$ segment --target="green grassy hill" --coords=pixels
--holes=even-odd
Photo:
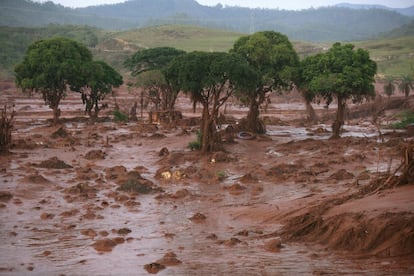
[[[124,60],[139,49],[167,46],[173,47],[187,51],[228,51],[239,37],[244,34],[239,33],[185,25],[181,26],[173,25],[166,25],[150,27],[121,32],[114,32],[85,26],[55,25],[49,25],[48,27],[38,28],[26,28],[0,27],[0,75],[0,79],[13,78],[13,71],[14,65],[21,61],[29,44],[38,39],[56,36],[61,36],[71,38],[83,43],[91,49],[96,59],[104,60],[121,72],[126,73],[123,67]],[[384,35],[383,37],[373,40],[353,43],[358,47],[369,50],[372,57],[378,64],[378,73],[382,74],[399,76],[403,74],[411,74],[414,70],[414,34],[407,35],[403,32],[404,36],[397,37]],[[299,42],[293,41],[297,53],[302,57],[314,54],[329,48],[331,43],[319,43]]]

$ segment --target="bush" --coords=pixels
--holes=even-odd
[[[6,104],[2,110],[1,109],[0,126],[0,151],[6,151],[10,145],[12,140],[11,133],[13,126],[13,121],[15,113],[16,112],[12,109],[10,112],[10,108],[8,108]]]
[[[114,119],[117,122],[127,122],[128,120],[128,115],[125,114],[118,110],[113,111]]]
[[[392,124],[392,127],[398,129],[403,129],[410,125],[410,124],[414,124],[414,112],[410,110],[407,110],[398,115],[401,121],[397,123]]]
[[[200,150],[202,146],[201,142],[202,136],[201,132],[199,129],[196,133],[197,139],[196,141],[193,141],[189,143],[188,147],[192,150]]]

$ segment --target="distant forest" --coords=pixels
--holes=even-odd
[[[353,41],[371,38],[410,23],[414,17],[402,14],[411,14],[413,7],[400,12],[387,9],[377,8],[367,8],[359,9],[339,6],[297,11],[262,9],[253,9],[218,5],[214,7],[203,6],[192,0],[132,0],[119,4],[95,6],[75,9],[68,8],[48,2],[42,4],[28,0],[0,0],[0,25],[16,27],[38,27],[50,24],[61,24],[86,25],[109,30],[125,30],[148,26],[169,24],[202,26],[212,28],[229,30],[244,33],[251,33],[262,30],[274,30],[286,34],[291,40],[314,41]]]

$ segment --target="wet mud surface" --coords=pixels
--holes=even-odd
[[[235,139],[235,143],[225,144],[225,151],[204,155],[188,149],[188,143],[196,139],[196,127],[184,123],[175,125],[155,125],[144,122],[118,123],[108,120],[91,124],[83,116],[82,107],[73,95],[62,103],[62,115],[65,119],[60,126],[49,126],[50,111],[44,107],[40,98],[30,99],[17,93],[4,93],[1,99],[14,103],[17,112],[12,147],[9,154],[0,155],[0,275],[313,275],[414,275],[414,185],[407,185],[378,190],[374,184],[385,172],[394,170],[401,162],[400,142],[411,139],[399,133],[385,133],[385,143],[379,140],[375,127],[365,120],[351,121],[345,128],[344,139],[329,140],[329,123],[306,127],[298,123],[305,113],[299,98],[285,98],[269,106],[268,115],[279,117],[283,124],[268,124],[268,133],[251,140]],[[188,99],[179,99],[177,109],[191,110]],[[237,118],[245,109],[234,106],[227,112]]]

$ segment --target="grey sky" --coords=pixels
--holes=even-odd
[[[196,1],[203,5],[213,6],[219,3],[230,6],[235,6],[257,8],[255,7],[266,8],[276,8],[294,10],[306,9],[312,7],[316,8],[322,6],[326,6],[333,5],[344,2],[358,4],[379,4],[391,7],[397,8],[413,6],[414,4],[414,0],[289,0],[291,1],[274,0],[201,0]],[[71,7],[82,7],[94,5],[107,4],[125,2],[125,0],[52,0],[52,2],[58,3],[64,6]],[[38,2],[46,2],[46,0],[35,0]]]

